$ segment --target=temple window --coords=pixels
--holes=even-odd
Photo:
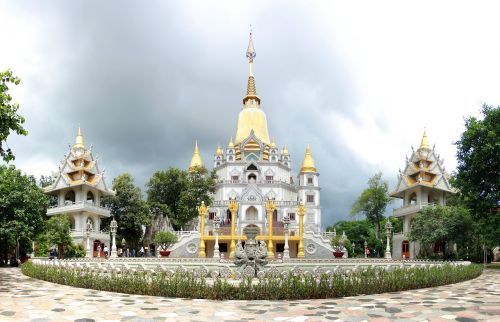
[[[234,183],[239,181],[239,176],[231,176],[231,181]]]
[[[215,214],[217,213],[214,212],[209,212],[208,220],[209,218],[209,220],[213,220],[215,218]]]
[[[296,218],[295,213],[288,213],[289,219],[292,221],[296,220]]]
[[[313,183],[313,178],[312,177],[308,177],[307,179],[307,183],[308,185],[312,185]]]
[[[307,195],[306,198],[306,202],[310,203],[314,203],[314,195]]]
[[[273,176],[266,176],[266,181],[271,182],[273,181]]]
[[[94,201],[94,196],[92,192],[90,191],[88,191],[86,201],[87,199],[87,203],[93,203]]]

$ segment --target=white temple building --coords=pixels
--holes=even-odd
[[[100,246],[101,254],[105,245],[110,246],[110,237],[108,232],[102,232],[100,228],[102,218],[110,217],[110,210],[101,205],[101,197],[112,195],[116,193],[107,187],[104,178],[104,172],[100,170],[97,159],[92,155],[92,147],[87,148],[80,128],[78,128],[75,145],[71,146],[68,153],[61,161],[58,166],[58,170],[53,173],[54,183],[44,189],[46,194],[57,196],[57,205],[50,207],[47,211],[48,216],[63,214],[68,216],[71,224],[71,234],[76,244],[82,244],[86,249],[87,231],[87,221],[90,221],[92,225],[92,231],[90,232],[91,256],[97,256],[97,251]]]
[[[420,210],[424,207],[435,204],[443,206],[446,205],[446,201],[455,191],[449,184],[450,175],[446,172],[440,155],[436,153],[434,148],[429,146],[426,132],[424,131],[420,146],[416,151],[412,148],[412,153],[410,158],[406,157],[406,163],[403,171],[399,170],[398,181],[396,188],[389,196],[402,199],[403,203],[402,207],[393,210],[393,216],[403,219],[403,233],[393,234],[393,258],[416,258],[420,250],[420,246],[418,242],[409,241],[408,237],[411,227],[411,221]],[[445,244],[434,245],[434,252],[443,252]]]
[[[212,220],[217,215],[221,220],[221,235],[230,234],[231,216],[228,206],[230,200],[238,200],[239,206],[236,221],[236,235],[243,236],[246,227],[257,227],[260,235],[268,234],[269,225],[265,205],[266,200],[273,200],[276,206],[272,219],[273,248],[280,252],[283,248],[283,220],[287,215],[290,219],[290,229],[292,236],[299,232],[299,216],[297,216],[297,205],[302,201],[307,209],[303,224],[305,232],[319,234],[321,229],[321,215],[319,175],[311,153],[311,149],[308,145],[297,177],[292,172],[292,158],[285,144],[280,150],[274,139],[270,139],[266,115],[261,106],[261,99],[257,94],[253,66],[256,55],[251,34],[246,55],[249,62],[249,72],[247,88],[237,120],[235,139],[231,138],[225,148],[218,146],[215,151],[213,159],[213,166],[218,177],[214,200],[209,210],[208,221]],[[204,166],[196,143],[189,169],[191,170],[198,166]],[[296,244],[291,240],[290,257],[297,253]],[[222,240],[221,247],[222,254],[227,249]],[[210,228],[208,224],[205,234],[210,235]],[[210,256],[210,241],[206,256]],[[316,246],[312,246],[308,249],[314,251]]]

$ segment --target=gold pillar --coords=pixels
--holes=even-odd
[[[204,204],[204,201],[202,201],[201,205],[197,207],[198,213],[199,211],[200,221],[200,234],[199,253],[199,257],[206,257],[205,248],[204,234],[205,222],[205,217],[208,211],[208,207]]]
[[[299,242],[297,258],[304,258],[304,252],[303,233],[304,228],[303,225],[303,218],[305,214],[306,210],[306,208],[302,202],[301,202],[298,208],[299,222]]]
[[[234,258],[236,244],[235,243],[235,229],[236,213],[238,209],[239,205],[237,201],[234,199],[229,201],[229,209],[231,213],[231,236],[230,251],[229,258]]]
[[[274,250],[272,236],[273,236],[272,229],[273,229],[272,220],[273,214],[276,208],[276,207],[275,203],[271,200],[267,200],[265,206],[267,212],[268,218],[268,242],[267,246],[268,252],[268,256],[273,257],[274,257]]]

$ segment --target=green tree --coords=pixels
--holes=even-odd
[[[369,179],[368,184],[369,187],[363,191],[352,206],[351,211],[351,215],[355,215],[362,212],[370,222],[374,223],[376,229],[375,233],[378,240],[380,236],[381,230],[381,222],[384,218],[384,214],[387,206],[390,203],[391,199],[388,195],[388,183],[382,180],[382,173],[380,172]]]
[[[59,258],[64,258],[65,247],[71,246],[72,242],[71,231],[71,225],[69,220],[66,215],[57,215],[51,217],[46,223],[46,229],[47,239],[50,245],[57,245]]]
[[[431,249],[432,245],[436,243],[441,243],[456,244],[458,253],[462,255],[466,253],[467,247],[472,244],[474,236],[474,222],[467,208],[460,206],[437,206],[431,206],[425,207],[413,218],[409,238],[413,241],[419,241],[421,245],[421,252],[424,256],[428,256],[432,254]]]
[[[53,184],[55,180],[51,177],[53,176],[46,176],[42,175],[39,180],[39,183],[40,187],[45,188]],[[53,195],[47,195],[48,201],[48,206],[56,206],[58,201],[58,200],[57,196]]]
[[[35,178],[32,176],[24,175],[12,165],[8,167],[4,165],[0,165],[0,250],[5,260],[7,259],[9,253],[14,250],[16,254],[16,258],[19,258],[19,243],[21,238],[26,238],[31,240],[43,230],[43,226],[47,205],[47,199],[41,188],[37,186]]]
[[[12,101],[12,96],[8,93],[10,84],[17,85],[20,83],[20,79],[13,75],[12,71],[8,70],[0,73],[0,157],[2,157],[4,161],[8,162],[14,159],[15,157],[12,151],[8,146],[6,141],[11,132],[15,132],[19,135],[27,135],[28,132],[21,126],[25,121],[24,117],[16,113],[19,108],[19,104]]]
[[[149,203],[153,213],[156,215],[168,216],[174,229],[179,230],[197,216],[196,206],[203,201],[208,205],[211,204],[211,195],[215,190],[216,177],[215,172],[209,174],[204,167],[200,167],[190,172],[181,170],[177,168],[170,168],[166,170],[155,172],[147,184],[148,203]]]
[[[143,198],[140,188],[135,186],[133,177],[130,174],[126,173],[117,177],[113,180],[112,187],[117,192],[115,196],[106,197],[102,203],[111,209],[111,213],[116,219],[118,223],[117,239],[125,238],[130,248],[136,248],[143,235],[142,226],[150,224],[151,216],[147,204]],[[109,227],[111,218],[102,221],[103,228]]]
[[[459,189],[459,195],[464,204],[471,209],[471,214],[477,223],[477,235],[481,237],[481,242],[490,247],[500,246],[500,218],[499,214],[500,202],[500,107],[495,107],[483,105],[482,111],[483,119],[471,117],[465,120],[465,130],[462,134],[460,140],[456,142],[458,163],[457,172],[452,184]]]

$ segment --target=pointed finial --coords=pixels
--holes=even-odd
[[[81,148],[85,149],[85,147],[83,135],[79,124],[78,126],[77,134],[76,138],[75,143],[73,146],[73,148]]]
[[[303,160],[300,172],[304,173],[305,172],[313,172],[313,173],[317,172],[314,161],[311,154],[310,145],[308,144],[306,148],[306,152]]]
[[[249,41],[248,47],[247,49],[246,56],[248,59],[250,64],[251,63],[252,63],[256,56],[256,54],[253,43],[252,34],[252,30],[250,30]]]
[[[234,145],[233,138],[231,137],[229,142],[228,145],[229,148],[234,148]]]
[[[428,140],[426,132],[426,128],[424,126],[424,130],[421,142],[420,149],[425,148],[425,149],[429,149],[430,147],[428,143]]]
[[[195,147],[191,161],[189,168],[190,173],[191,172],[193,171],[198,167],[203,167],[203,162],[199,153],[198,145],[196,139],[195,143]]]
[[[272,138],[271,147],[272,149],[276,148],[276,145],[274,137]]]

